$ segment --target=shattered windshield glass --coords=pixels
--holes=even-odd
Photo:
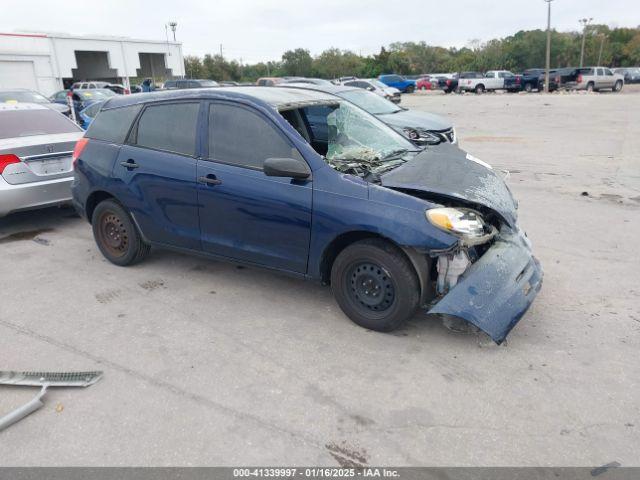
[[[414,145],[373,116],[347,102],[343,101],[325,108],[326,114],[327,149],[325,157],[329,165],[339,171],[365,177],[372,175],[376,176],[398,166],[414,156],[417,151]]]

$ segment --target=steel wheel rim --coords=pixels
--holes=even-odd
[[[368,314],[375,313],[383,313],[390,309],[395,302],[396,296],[396,289],[393,280],[387,271],[381,266],[371,262],[357,262],[350,267],[347,272],[348,288],[348,297],[357,309]]]
[[[98,227],[101,243],[111,256],[116,257],[122,257],[127,253],[129,245],[129,234],[123,221],[118,215],[111,211],[107,211],[102,214],[100,218]]]

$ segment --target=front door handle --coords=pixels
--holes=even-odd
[[[124,161],[120,163],[122,166],[130,170],[132,169],[139,168],[139,166],[133,159],[129,159],[126,161]]]
[[[212,174],[207,174],[209,175],[199,177],[197,182],[211,186],[222,184],[222,181],[218,179],[217,178],[216,176]]]

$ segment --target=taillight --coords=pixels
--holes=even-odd
[[[448,87],[451,83],[451,80],[449,79],[446,80],[446,84]]]
[[[582,74],[579,74],[577,78],[577,82],[580,83],[582,83],[583,79],[583,78]]]
[[[19,157],[13,154],[0,154],[0,174],[2,174],[4,170],[7,166],[12,164],[19,163],[21,161]]]
[[[131,94],[131,91],[128,89],[124,89],[124,94],[127,95]]]
[[[516,84],[520,84],[521,82],[521,77],[517,76],[516,77]]]
[[[72,163],[74,168],[75,168],[77,160],[81,154],[90,139],[83,137],[76,142],[73,152],[72,157]]]

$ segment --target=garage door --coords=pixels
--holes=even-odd
[[[0,60],[0,88],[24,88],[37,90],[37,86],[33,61],[6,61]]]

